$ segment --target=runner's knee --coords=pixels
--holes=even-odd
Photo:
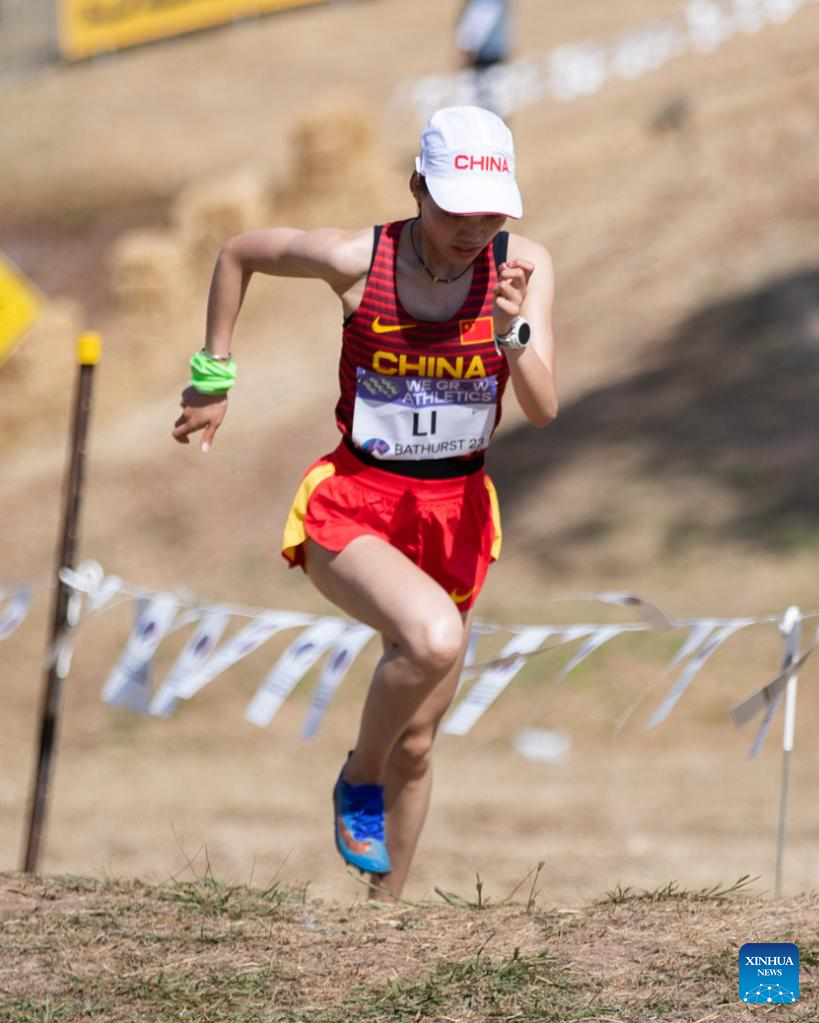
[[[452,612],[444,614],[429,614],[408,632],[408,652],[410,657],[426,676],[432,678],[440,678],[452,668],[460,653],[463,642],[463,623],[457,611],[453,606]]]

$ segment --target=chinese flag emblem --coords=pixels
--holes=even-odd
[[[460,332],[460,345],[469,345],[494,342],[494,326],[492,316],[485,316],[474,319],[459,320]]]

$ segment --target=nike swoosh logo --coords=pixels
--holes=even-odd
[[[459,594],[455,588],[450,594],[451,599],[457,604],[463,603],[471,597],[475,592],[476,587],[473,586],[470,590],[463,594]]]
[[[372,322],[371,326],[374,333],[379,334],[384,334],[411,328],[418,325],[414,323],[388,325],[382,324],[380,316],[377,316]]]
[[[355,839],[344,824],[342,819],[339,817],[338,824],[339,831],[345,843],[352,852],[359,855],[363,855],[369,852],[371,843],[367,842],[362,842]]]

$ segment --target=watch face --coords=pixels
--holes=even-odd
[[[518,326],[517,334],[519,342],[524,345],[528,343],[531,333],[531,329],[529,323],[524,320]]]

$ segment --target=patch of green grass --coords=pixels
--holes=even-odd
[[[804,966],[811,967],[819,967],[819,945],[813,946],[806,946],[801,944],[797,941],[795,941],[799,949],[799,954],[800,968]]]
[[[63,1023],[114,1016],[125,1023],[196,1021],[200,1023],[380,1023],[417,1023],[445,1018],[490,1021],[513,1020],[517,1023],[565,1023],[616,1012],[602,1003],[554,957],[545,952],[526,958],[516,949],[510,957],[499,959],[485,956],[482,949],[467,960],[440,963],[433,971],[410,981],[392,981],[383,986],[366,986],[336,1005],[306,1006],[299,997],[298,978],[272,966],[174,976],[161,971],[151,977],[74,978],[71,991],[56,1001],[17,1001],[0,1011],[1,1023]]]
[[[296,1012],[284,1017],[283,1023],[380,1023],[418,1023],[436,1020],[514,1021],[518,1023],[565,1023],[614,1013],[615,1009],[599,1003],[562,963],[546,952],[526,958],[516,949],[510,958],[500,959],[484,956],[481,950],[465,961],[441,964],[430,974],[409,982],[392,982],[383,988],[368,987],[337,1007],[308,1015]]]
[[[492,900],[483,894],[484,883],[476,872],[476,897],[470,900],[456,893],[435,887],[434,892],[449,905],[455,908],[470,910],[483,910],[489,908]],[[526,912],[530,912],[534,909],[539,892],[538,883],[545,864],[541,861],[527,873],[524,877],[499,904],[506,905],[513,904],[514,896],[521,890],[528,896],[525,905]]]
[[[298,989],[293,977],[286,976],[271,965],[260,967],[244,967],[234,971],[218,970],[173,975],[162,970],[152,975],[91,976],[87,974],[71,978],[68,992],[57,1002],[17,1002],[7,1008],[11,1015],[0,1015],[1,1023],[38,1023],[113,1018],[124,1023],[169,1023],[173,1021],[196,1021],[200,1023],[255,1023],[268,1019],[269,1008],[276,1003],[277,993],[286,985],[289,989],[289,1000]]]
[[[81,893],[96,893],[104,889],[106,885],[106,881],[85,877],[80,877],[68,874],[61,875],[49,876],[48,881],[49,885],[57,888],[63,891]]]
[[[490,900],[483,897],[483,884],[479,874],[476,874],[476,898],[473,900],[468,900],[457,894],[435,887],[434,890],[448,905],[458,908],[481,910],[487,908]]]
[[[207,1023],[255,1023],[270,1005],[283,980],[282,975],[270,967],[256,969],[247,968],[233,972],[215,971],[196,976],[185,975],[174,977],[161,973],[152,978],[131,981],[119,985],[116,995],[124,1004],[133,1005],[132,1018],[135,1023],[150,1019],[200,1020]]]
[[[286,904],[291,905],[304,902],[304,892],[288,888],[275,882],[265,889],[253,889],[243,885],[229,885],[208,875],[193,882],[175,882],[155,889],[155,897],[162,901],[171,901],[197,910],[208,916],[240,919],[247,916],[266,917],[277,915],[282,906]]]
[[[735,942],[730,942],[728,947],[708,957],[697,959],[696,963],[692,965],[689,975],[694,982],[707,982],[732,983],[736,982],[738,971],[738,951],[739,947]]]
[[[654,889],[636,891],[629,886],[623,888],[618,884],[613,890],[607,890],[605,898],[598,900],[597,905],[620,905],[625,903],[648,902],[658,902],[670,900],[689,901],[706,901],[723,899],[742,891],[760,878],[743,875],[735,882],[725,888],[720,882],[710,888],[706,888],[695,890],[680,888],[675,880]]]
[[[77,1018],[74,1014],[74,1007],[63,1002],[55,1002],[47,998],[43,1000],[32,1000],[28,999],[18,1000],[0,1006],[0,1023],[59,1023],[73,1020]]]
[[[640,1003],[640,1008],[642,1012],[646,1013],[646,1018],[651,1020],[668,1019],[682,1019],[679,1015],[680,1006],[677,1002],[662,998],[650,997]],[[716,1017],[712,1016],[713,1023],[716,1023]]]

